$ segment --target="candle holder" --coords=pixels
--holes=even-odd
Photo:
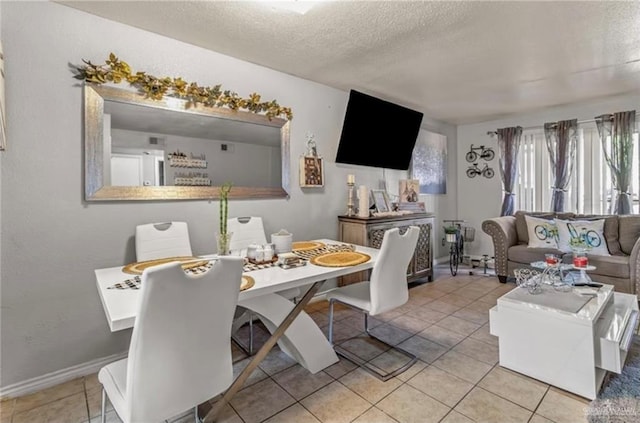
[[[355,214],[354,194],[354,190],[355,182],[347,182],[348,190],[348,195],[347,210],[346,215],[349,216],[354,216]]]

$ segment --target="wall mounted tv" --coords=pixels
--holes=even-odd
[[[422,120],[424,114],[404,107],[351,89],[336,157],[336,163],[352,164],[402,170],[407,170],[411,160],[413,150],[419,131]]]

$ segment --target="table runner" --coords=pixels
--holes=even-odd
[[[140,289],[141,283],[141,278],[139,275],[121,282],[113,285],[106,288],[109,289],[132,289],[136,290]],[[246,275],[242,275],[241,291],[248,289],[254,286],[255,280],[250,276]],[[200,270],[185,272],[191,274],[198,274],[202,272],[211,267],[210,263],[208,266],[202,266],[205,270]]]
[[[341,251],[354,251],[354,246],[347,244],[332,244],[311,250],[299,251],[294,251],[292,252],[305,261],[300,265],[306,265],[306,261],[312,258],[323,254]],[[115,284],[113,285],[106,288],[108,289],[139,289],[141,281],[140,275]],[[243,268],[243,272],[247,273],[253,271],[278,266],[277,262],[271,262],[263,264],[256,264],[245,261]],[[212,265],[211,263],[207,263],[206,265],[188,269],[185,270],[185,273],[195,275],[206,272]]]
[[[108,289],[139,289],[141,282],[141,276],[136,276],[122,282],[116,283],[113,285],[106,288]],[[195,275],[200,274],[205,272],[212,267],[212,263],[207,263],[206,265],[188,269],[184,270],[186,274]]]

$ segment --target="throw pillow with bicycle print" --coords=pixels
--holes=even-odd
[[[556,219],[556,223],[558,230],[558,249],[564,252],[570,252],[578,250],[588,251],[590,255],[610,255],[604,234],[604,219],[590,220],[573,220],[575,221]]]
[[[494,160],[495,154],[492,148],[483,146],[475,147],[471,143],[470,150],[465,155],[466,161],[473,164],[465,171],[468,178],[473,178],[479,175],[483,176],[488,179],[493,177],[495,175],[495,171],[485,162],[483,167],[479,167],[478,160],[482,159],[486,161]]]
[[[558,249],[558,240],[559,234],[557,226],[554,220],[539,218],[527,215],[525,215],[525,219],[527,227],[528,236],[529,240],[528,247],[533,248],[545,248]]]

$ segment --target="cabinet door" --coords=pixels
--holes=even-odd
[[[419,273],[428,270],[432,269],[432,255],[430,242],[431,238],[431,231],[432,227],[431,223],[419,223],[420,232],[416,247],[415,258],[415,273]]]

